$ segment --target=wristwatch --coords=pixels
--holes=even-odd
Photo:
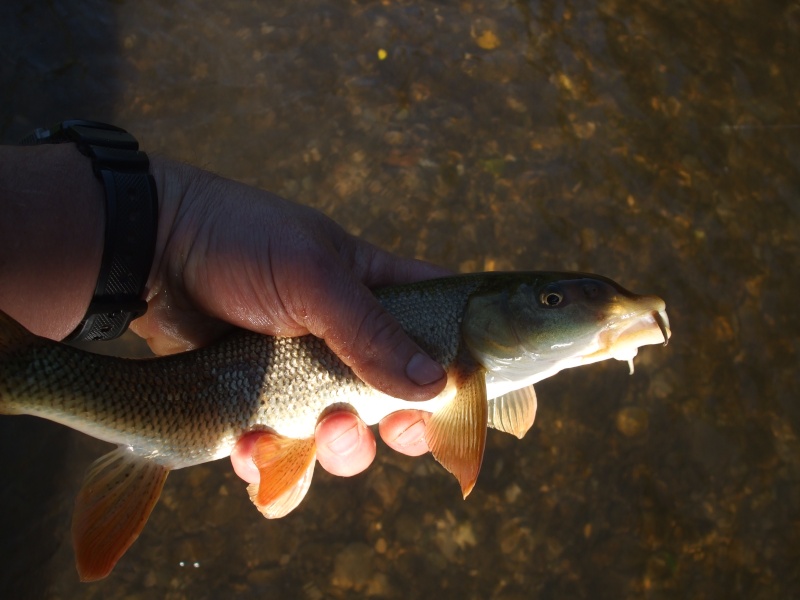
[[[124,129],[104,123],[84,120],[66,120],[50,128],[39,128],[21,140],[20,145],[31,145],[74,142],[80,152],[92,160],[94,174],[104,185],[106,198],[104,247],[99,275],[93,297],[85,317],[78,326],[65,340],[71,341],[89,341],[110,340],[122,335],[132,320],[146,313],[147,305],[143,297],[154,255],[157,230],[158,202],[154,179],[149,172],[149,160],[146,154],[140,151],[138,141]]]

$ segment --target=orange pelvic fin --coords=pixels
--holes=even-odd
[[[314,438],[302,439],[287,438],[273,433],[266,433],[256,441],[252,459],[260,473],[260,483],[247,486],[251,501],[266,518],[278,518],[283,517],[299,505],[309,489],[316,460],[316,448]]]
[[[537,407],[537,400],[535,391],[533,386],[527,386],[488,401],[488,408],[489,412],[488,425],[494,429],[514,435],[521,440],[534,423]]]
[[[148,459],[137,456],[127,448],[121,447],[94,462],[89,469],[77,498],[72,523],[72,532],[78,572],[82,581],[92,581],[104,578],[109,574],[117,562],[138,537],[159,497],[168,473],[169,469]]]
[[[427,425],[425,437],[434,457],[443,466],[456,477],[461,487],[462,493],[465,499],[475,485],[482,462],[485,446],[488,416],[485,380],[485,371],[481,368],[473,367],[468,370],[459,370],[454,374],[457,391],[453,400],[433,415]]]

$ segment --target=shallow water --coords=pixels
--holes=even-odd
[[[640,0],[493,2],[244,2],[95,2],[6,2],[0,9],[0,136],[8,143],[32,129],[70,116],[119,123],[139,137],[144,149],[191,162],[321,209],[354,233],[398,253],[427,259],[463,271],[503,269],[577,269],[601,273],[640,293],[657,293],[666,300],[675,335],[668,348],[644,348],[631,378],[624,364],[608,362],[563,373],[540,384],[538,422],[522,442],[491,431],[482,474],[470,499],[462,502],[456,484],[429,456],[412,460],[380,447],[377,462],[364,475],[345,481],[318,471],[308,498],[294,514],[272,523],[256,514],[226,460],[173,473],[143,534],[106,581],[79,585],[68,536],[71,505],[84,469],[108,446],[57,426],[22,417],[0,417],[0,588],[15,598],[419,597],[488,598],[787,598],[800,595],[800,420],[798,292],[800,203],[800,3],[763,0],[695,3]]]

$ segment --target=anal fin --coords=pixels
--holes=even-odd
[[[455,378],[456,392],[454,399],[433,415],[427,424],[425,436],[428,445],[437,461],[457,478],[465,499],[475,485],[482,462],[485,447],[488,418],[484,369],[475,366],[467,370],[458,369],[450,376]]]
[[[78,572],[82,581],[92,581],[104,578],[109,574],[117,562],[138,537],[161,493],[169,469],[148,459],[137,456],[128,448],[121,447],[94,462],[89,469],[77,498],[72,523],[72,532]]]
[[[521,440],[534,423],[537,407],[537,400],[535,391],[533,386],[527,386],[488,401],[488,426],[497,430],[512,434]]]
[[[316,448],[314,438],[304,439],[287,438],[273,433],[267,433],[256,441],[252,457],[254,462],[260,473],[260,483],[247,486],[251,501],[266,518],[281,518],[296,508],[305,496],[310,486],[316,461]]]

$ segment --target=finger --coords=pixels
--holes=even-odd
[[[358,238],[348,236],[339,249],[344,261],[363,285],[369,288],[415,282],[427,279],[452,275],[450,270],[424,261],[400,258]],[[406,348],[413,348],[415,352],[405,364],[405,375],[419,386],[428,386],[432,383],[443,384],[444,371],[413,343]],[[354,370],[366,381],[388,393],[406,399],[417,399],[407,391],[395,393],[371,382],[373,366],[368,363],[360,373],[358,365],[354,365]],[[391,323],[384,332],[385,338],[390,344],[392,336],[401,337],[403,345],[409,340],[404,331],[397,324],[397,330],[393,329],[397,323]],[[428,399],[429,390],[418,397]],[[441,390],[441,386],[436,386],[435,393]]]
[[[418,456],[430,451],[424,436],[427,422],[431,415],[427,412],[415,410],[407,410],[394,413],[384,418],[379,425],[379,432],[385,443],[394,450],[410,456]]]
[[[156,294],[149,298],[146,313],[132,322],[129,329],[146,340],[151,350],[158,355],[173,354],[208,345],[229,331],[231,326],[224,322],[210,317],[206,314],[193,309],[180,308],[174,300],[170,302],[163,294]]]
[[[354,414],[346,411],[337,411],[328,415],[320,421],[316,430],[317,458],[321,466],[332,474],[346,477],[355,475],[366,469],[374,459],[376,451],[376,443],[373,434],[363,421]]]
[[[412,341],[394,318],[377,301],[365,288],[356,287],[354,291],[351,307],[329,322],[322,335],[326,342],[353,370],[357,376],[372,386],[392,396],[410,400],[423,400],[431,398],[441,391],[445,383],[445,373],[441,366],[430,358],[417,344]]]
[[[294,319],[303,325],[313,334],[324,339],[330,349],[354,371],[358,377],[387,394],[409,400],[429,399],[441,391],[445,383],[445,374],[442,368],[428,357],[406,334],[395,319],[380,304],[372,293],[336,258],[332,260],[324,258],[307,269],[284,274],[280,280],[294,280],[294,287],[286,291],[287,308]]]
[[[243,436],[236,444],[230,456],[233,468],[236,474],[248,483],[258,483],[260,480],[260,474],[252,459],[252,454],[257,440],[262,436],[271,434],[267,432],[255,432]]]
[[[355,247],[352,251],[352,268],[354,272],[366,286],[370,288],[396,284],[411,283],[419,281],[452,275],[453,272],[438,265],[415,259],[403,259],[372,245],[355,238]]]

